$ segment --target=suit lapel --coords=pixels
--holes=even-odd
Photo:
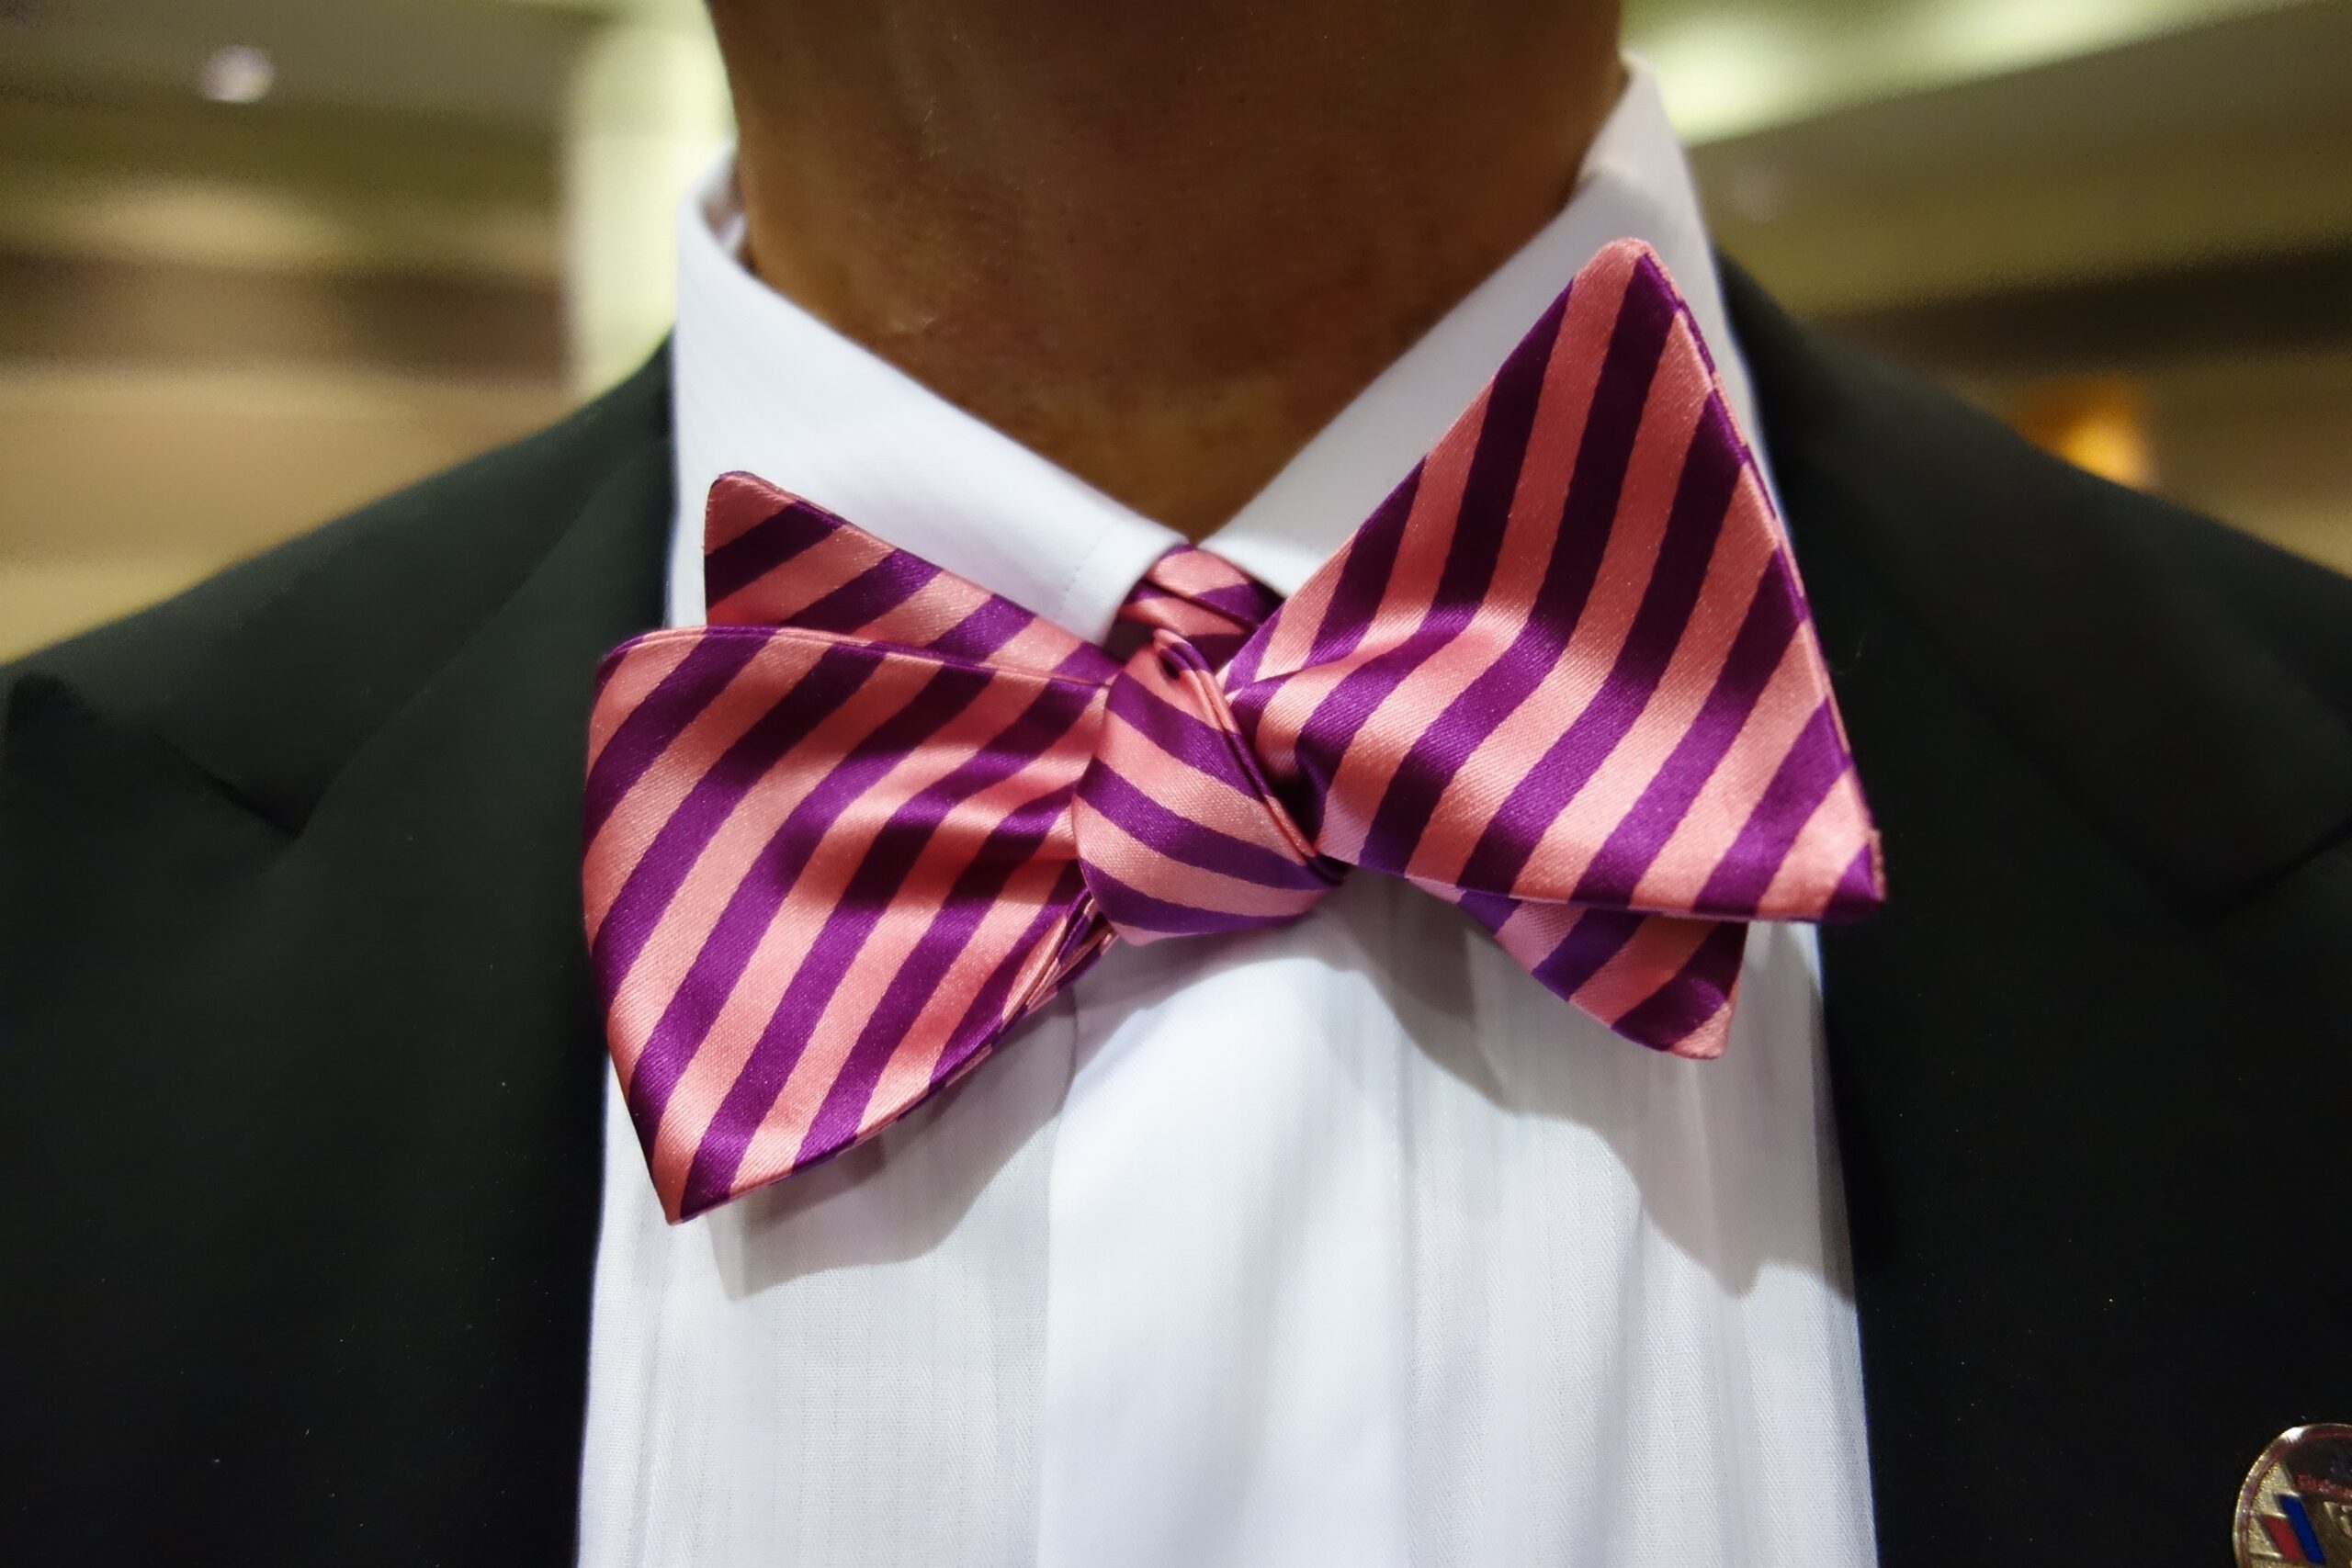
[[[2284,1151],[2340,1146],[2335,1110],[2352,1096],[2338,987],[2352,918],[2341,826],[2352,810],[2352,743],[2339,703],[2283,628],[2343,622],[2343,583],[2166,505],[2109,487],[2029,450],[1987,419],[1795,328],[1734,267],[1726,291],[1862,783],[1884,834],[1890,903],[1877,918],[1822,934],[1827,1039],[1853,1248],[1877,1528],[1887,1562],[2062,1564],[2146,1551],[2149,1562],[2206,1562],[2226,1537],[2239,1477],[2265,1442],[2286,1426],[2352,1407],[2352,1358],[2311,1353],[2341,1338],[2344,1271],[2305,1257],[2297,1288],[2260,1284]]]
[[[215,626],[161,681],[133,633],[22,678],[9,718],[11,1007],[35,1038],[78,1040],[78,1063],[30,1066],[32,1103],[66,1104],[106,1082],[109,1103],[25,1130],[39,1167],[82,1184],[73,1256],[107,1259],[107,1288],[41,1303],[30,1331],[80,1377],[57,1440],[112,1458],[73,1473],[113,1477],[145,1498],[131,1515],[81,1498],[99,1554],[228,1561],[567,1561],[574,1524],[605,1062],[579,931],[579,777],[593,669],[609,646],[658,622],[671,483],[666,386],[659,365],[555,431],[326,530],[158,615],[153,636],[175,648],[191,622]]]

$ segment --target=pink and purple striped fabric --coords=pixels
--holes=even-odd
[[[1443,439],[1331,560],[1286,603],[1208,551],[1174,548],[1130,595],[1109,652],[745,474],[722,478],[709,497],[706,564],[711,625],[637,637],[604,662],[591,726],[584,914],[618,1075],[667,1213],[686,1218],[857,1143],[973,1066],[1113,942],[1232,931],[1298,918],[1353,867],[1396,875],[1461,906],[1545,987],[1641,1045],[1702,1058],[1724,1047],[1747,920],[1842,919],[1883,897],[1877,849],[1792,560],[1686,308],[1646,248],[1621,241],[1586,267]]]

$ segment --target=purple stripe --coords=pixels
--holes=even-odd
[[[804,1052],[830,1000],[944,818],[956,804],[1031,765],[1089,711],[1094,694],[1071,686],[1049,682],[1003,731],[955,770],[899,805],[869,844],[722,1101],[691,1165],[688,1190],[730,1188],[745,1150]],[[809,834],[810,848],[821,835],[820,829]]]
[[[1618,1033],[1653,1049],[1669,1049],[1716,1015],[1726,1002],[1741,964],[1747,927],[1737,922],[1724,922],[1712,929],[1675,976],[1611,1025]]]
[[[1253,579],[1245,580],[1199,595],[1194,600],[1204,606],[1234,618],[1243,634],[1253,632],[1282,603],[1282,597]]]
[[[1510,647],[1419,734],[1386,787],[1358,863],[1398,874],[1408,864],[1444,790],[1472,752],[1548,677],[1583,614],[1604,556],[1647,398],[1675,313],[1670,295],[1630,288],[1618,316],[1595,388],[1543,581]]]
[[[765,631],[740,628],[707,629],[690,651],[623,720],[599,753],[584,787],[584,842],[593,840],[614,808],[683,730],[697,718],[768,640]]]
[[[1187,638],[1191,645],[1201,656],[1203,662],[1213,671],[1221,671],[1246,644],[1247,634],[1238,631],[1230,633],[1199,634]]]
[[[1148,577],[1137,582],[1122,604],[1114,621],[1130,621],[1148,628],[1157,628],[1165,624],[1158,608],[1168,601],[1188,602],[1172,590],[1156,584]]]
[[[686,1063],[695,1052],[788,891],[796,882],[827,826],[910,750],[961,713],[993,680],[991,672],[966,666],[942,666],[904,706],[835,764],[788,812],[736,888],[650,1034],[630,1080],[628,1106],[640,1129],[655,1126]],[[664,863],[661,908],[666,904],[733,801],[729,799],[673,866]],[[596,968],[609,996],[626,971],[599,952]],[[876,663],[883,656],[874,649],[853,649]],[[796,726],[786,744],[807,731],[804,724]]]
[[[1884,897],[1880,886],[1874,846],[1866,843],[1857,853],[1841,876],[1832,898],[1821,917],[1823,923],[1852,921],[1870,914],[1882,906]]]
[[[1786,564],[1776,555],[1769,560],[1713,689],[1664,764],[1597,853],[1568,900],[1575,903],[1623,906],[1655,862],[1754,711],[1799,622],[1800,605]]]
[[[1069,787],[1059,786],[1014,808],[992,829],[892,980],[842,1066],[798,1151],[797,1164],[819,1158],[854,1138],[876,1083],[933,994],[967,947],[1012,875],[1027,864],[1069,807]],[[1074,892],[1069,899],[1046,907],[1044,917],[1070,913],[1078,898]],[[1035,944],[1034,933],[1015,952],[1025,955]]]
[[[1233,622],[1238,635],[1245,637],[1255,630],[1282,602],[1281,596],[1208,552],[1195,547],[1178,545],[1160,557],[1134,588],[1122,608],[1123,618],[1131,613],[1149,626],[1161,625],[1152,608],[1163,601],[1172,600],[1210,612]],[[1164,581],[1159,574],[1173,561],[1203,557],[1236,577],[1235,581],[1197,592]]]
[[[795,502],[704,557],[707,603],[717,605],[831,535],[840,525],[836,520],[804,502]]]
[[[1468,624],[1488,592],[1565,299],[1564,295],[1513,353],[1495,378],[1440,580],[1427,613],[1411,634],[1352,669],[1328,693],[1306,723],[1295,749],[1297,772],[1305,782],[1289,801],[1295,817],[1311,840],[1319,831],[1324,795],[1348,747],[1365,721],[1396,686]],[[1270,683],[1252,692],[1261,703],[1272,694]]]
[[[1037,916],[977,993],[932,1071],[931,1084],[935,1087],[953,1077],[998,1034],[996,1021],[1003,1016],[1008,992],[1023,966],[1027,954],[1052,923],[1067,918],[1067,912],[1086,894],[1082,875],[1075,863],[1066,866]],[[1047,1000],[1100,956],[1107,933],[1099,919],[1071,923],[1055,960],[1058,969],[1052,987],[1032,1004]],[[1070,953],[1092,941],[1093,950],[1072,964]]]
[[[1620,910],[1587,910],[1553,951],[1530,970],[1536,980],[1563,999],[1572,1000],[1575,993],[1633,938],[1645,917]]]
[[[1655,564],[1620,654],[1593,700],[1511,791],[1482,835],[1458,879],[1464,885],[1493,889],[1510,889],[1547,828],[1587,783],[1635,723],[1687,626],[1740,469],[1736,447],[1720,437],[1725,420],[1719,397],[1711,394],[1685,462]]]
[[[608,1010],[629,969],[703,850],[751,788],[794,743],[847,702],[882,660],[873,649],[844,645],[831,648],[698,778],[631,870],[609,908],[593,945],[594,964]]]
[[[1826,698],[1802,730],[1758,801],[1734,844],[1693,902],[1694,913],[1734,918],[1751,918],[1801,830],[1850,764],[1839,744],[1830,704]]]
[[[1005,995],[1023,959],[1052,923],[1066,917],[1070,905],[1083,891],[1071,866],[1055,892],[958,1023],[933,1072],[930,1088],[934,1090],[964,1066],[985,1055],[998,1041],[997,1021]],[[725,1188],[698,1188],[689,1185],[681,1194],[681,1219],[689,1219],[723,1203],[733,1195]],[[854,1134],[813,1154],[805,1141],[795,1168],[842,1152],[855,1141]],[[930,1097],[925,1093],[900,1108],[901,1115],[925,1101]]]
[[[1103,914],[1115,926],[1131,930],[1179,935],[1216,934],[1282,923],[1296,918],[1298,911],[1287,911],[1272,917],[1181,904],[1150,895],[1119,880],[1096,864],[1084,867],[1087,883]]]
[[[1254,792],[1260,787],[1239,756],[1236,738],[1161,698],[1135,680],[1118,681],[1112,688],[1109,710],[1173,756],[1200,772],[1246,791]]]
[[[786,624],[792,628],[839,634],[852,634],[906,601],[940,574],[941,569],[908,552],[894,550],[873,566],[791,615]]]
[[[1227,833],[1173,812],[1097,758],[1080,780],[1079,796],[1127,833],[1169,859],[1272,888],[1301,890],[1331,886],[1336,878],[1259,843]]]
[[[1305,661],[1308,666],[1343,660],[1362,643],[1385,594],[1427,472],[1425,457],[1396,485],[1354,536]]]
[[[1309,666],[1332,662],[1351,653],[1368,629],[1390,578],[1425,468],[1425,462],[1415,466],[1345,545],[1339,577],[1304,664]],[[1265,649],[1284,609],[1278,605],[1231,662],[1227,679],[1236,689],[1258,680]],[[1253,739],[1263,702],[1262,695],[1238,709],[1244,734]],[[1278,680],[1291,671],[1284,671],[1269,679]]]
[[[1054,674],[1084,681],[1096,685],[1105,685],[1114,680],[1120,671],[1121,665],[1093,643],[1077,642],[1054,670]]]
[[[980,990],[935,1064],[929,1087],[934,1090],[992,1050],[1018,1020],[1000,1030],[999,1023],[1010,987],[1035,944],[1054,922],[1067,918],[1070,904],[1083,892],[1072,865],[1048,902]],[[732,1172],[724,1185],[714,1184],[715,1168],[705,1171],[700,1185],[690,1179],[681,1197],[681,1219],[689,1219],[729,1201]],[[797,1157],[795,1169],[841,1152],[855,1142],[854,1125],[852,1134],[811,1154],[807,1140]],[[899,1109],[903,1114],[930,1098],[924,1094]]]
[[[1465,889],[1458,889],[1452,895],[1457,906],[1470,915],[1491,933],[1497,932],[1519,906],[1519,902],[1505,896]]]
[[[1036,616],[1018,604],[992,594],[960,621],[923,646],[931,652],[983,662],[1035,622]]]

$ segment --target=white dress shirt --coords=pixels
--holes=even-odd
[[[682,1227],[665,1226],[617,1095],[610,1104],[581,1513],[586,1565],[1195,1568],[1210,1565],[1852,1565],[1872,1560],[1857,1342],[1820,1064],[1817,983],[1806,932],[1757,926],[1724,1057],[1695,1064],[1634,1047],[1544,991],[1453,908],[1393,879],[1362,875],[1288,928],[1114,950],[964,1083],[857,1150]],[[1100,635],[1138,575],[1177,537],[953,406],[763,287],[735,258],[741,221],[724,165],[684,211],[674,362],[679,512],[670,587],[673,625],[701,618],[701,500],[716,474],[747,468],[1084,635]],[[1637,63],[1565,210],[1374,383],[1206,544],[1283,592],[1295,590],[1436,439],[1593,250],[1622,234],[1645,239],[1686,292],[1749,439],[1758,433],[1688,172],[1646,69]]]

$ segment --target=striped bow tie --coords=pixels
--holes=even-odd
[[[584,915],[618,1076],[668,1215],[688,1217],[859,1142],[969,1069],[1114,942],[1234,931],[1297,918],[1353,867],[1401,877],[1463,908],[1544,987],[1637,1043],[1695,1057],[1724,1046],[1747,920],[1859,914],[1882,897],[1876,847],[1793,566],[1685,306],[1647,249],[1621,241],[1584,269],[1433,451],[1287,603],[1205,550],[1173,548],[1127,599],[1109,651],[745,474],[721,479],[708,500],[706,567],[711,625],[639,637],[605,660],[591,724]]]

